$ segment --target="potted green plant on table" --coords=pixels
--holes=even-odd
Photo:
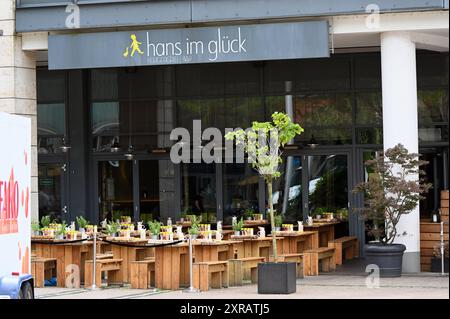
[[[241,219],[233,225],[232,226],[233,231],[235,236],[239,236],[240,235],[242,230],[244,226],[244,222],[243,218],[239,218]]]
[[[88,219],[87,221],[83,216],[78,216],[76,217],[77,225],[78,223],[80,233],[85,233],[86,229],[86,227],[89,223]]]
[[[119,230],[120,224],[117,223],[113,221],[110,221],[110,222],[106,224],[106,227],[105,232],[111,237],[116,237],[117,233]]]
[[[58,225],[55,235],[56,235],[56,239],[60,239],[60,240],[64,239],[64,237],[66,233],[66,229],[67,225],[65,221],[62,222],[62,223]]]
[[[157,240],[161,230],[161,222],[154,220],[156,221],[150,221],[148,222],[149,232],[152,237],[152,240]]]
[[[44,228],[48,228],[49,226],[52,222],[51,217],[48,215],[42,217],[40,222],[43,229]]]
[[[281,175],[278,165],[282,162],[281,153],[281,148],[303,132],[303,128],[299,125],[292,122],[289,116],[280,112],[276,112],[271,115],[272,122],[253,122],[250,130],[237,130],[226,134],[225,138],[228,140],[234,140],[237,147],[242,149],[249,157],[249,161],[254,169],[264,178],[268,191],[268,199],[271,230],[275,230],[275,222],[273,204],[273,180]],[[272,245],[274,262],[259,263],[258,268],[258,293],[292,293],[296,291],[296,263],[278,262],[277,246],[275,236],[272,236]]]
[[[199,222],[200,222],[196,215],[191,215],[191,219],[190,217],[191,222],[191,226],[188,231],[190,238],[191,239],[195,240],[198,236],[200,231],[199,228]]]
[[[374,159],[365,162],[369,175],[368,180],[357,185],[353,191],[357,193],[363,193],[365,197],[363,208],[357,209],[366,221],[369,234],[375,237],[375,241],[365,245],[365,252],[367,264],[375,264],[380,268],[380,277],[401,277],[403,254],[406,249],[405,245],[393,242],[406,234],[406,232],[399,233],[398,224],[402,216],[409,214],[414,210],[422,198],[421,194],[426,193],[432,184],[424,183],[420,177],[425,173],[419,167],[428,163],[419,159],[419,154],[411,153],[400,143],[393,147],[388,149]]]
[[[31,223],[31,228],[33,232],[34,237],[35,236],[39,236],[40,234],[41,229],[40,225],[41,224],[37,221]]]
[[[244,215],[245,219],[247,220],[251,220],[253,219],[254,211],[253,209],[246,209]]]
[[[280,231],[283,223],[283,216],[280,214],[276,214],[274,217],[274,224],[275,226],[274,231]]]

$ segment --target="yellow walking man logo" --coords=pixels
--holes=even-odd
[[[131,34],[130,39],[131,37],[131,45],[126,47],[125,51],[123,54],[124,57],[128,57],[129,53],[129,49],[131,49],[131,53],[130,56],[133,57],[136,52],[137,51],[140,55],[144,54],[144,53],[140,48],[140,44],[141,46],[142,42],[137,41],[137,38],[135,34]]]

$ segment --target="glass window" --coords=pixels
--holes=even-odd
[[[189,97],[214,96],[218,95],[223,96],[225,93],[225,86],[224,77],[226,64],[218,63],[219,64],[211,63],[209,64],[179,65],[176,69],[176,87],[178,96]]]
[[[448,86],[449,68],[449,62],[448,53],[438,53],[418,52],[417,57],[417,77],[418,87],[433,86]]]
[[[243,164],[234,163],[232,164],[223,164],[223,193],[224,211],[223,216],[225,224],[231,224],[232,216],[243,217],[244,213],[249,210],[253,210],[255,214],[259,212],[258,205],[259,174],[247,163]]]
[[[382,124],[382,97],[381,92],[371,92],[367,93],[356,93],[356,125],[365,125]]]
[[[274,208],[278,213],[283,214],[285,221],[292,221],[303,220],[302,213],[303,206],[302,203],[302,175],[303,169],[301,157],[290,157],[285,158],[280,168],[281,173],[281,177],[274,180],[273,191],[273,198]]]
[[[64,103],[65,99],[65,71],[52,71],[44,69],[37,69],[37,97],[38,103],[53,103],[57,102]]]
[[[133,216],[133,184],[132,161],[123,160],[119,161],[102,161],[98,162],[98,173],[99,201],[99,214],[100,220],[104,220],[106,218],[109,220],[115,220],[120,219],[120,216]]]
[[[37,106],[37,118],[38,150],[39,154],[45,154],[61,152],[62,139],[65,135],[65,106],[63,103],[43,104],[39,103]]]
[[[91,94],[92,100],[96,101],[101,100],[114,100],[118,98],[118,69],[95,69],[91,71]]]
[[[381,88],[381,58],[380,54],[362,54],[360,55],[354,55],[354,78],[355,88],[359,89],[364,88]]]
[[[320,208],[324,211],[331,212],[336,212],[337,209],[346,209],[348,206],[348,185],[347,174],[348,164],[346,155],[315,155],[313,156],[308,156],[308,188],[309,208],[311,212],[313,212]]]
[[[61,219],[62,200],[61,196],[62,184],[62,171],[61,164],[47,164],[39,163],[38,168],[38,180],[39,202],[39,218],[49,215],[53,219]]]
[[[383,144],[383,131],[381,127],[365,127],[363,128],[356,128],[356,143],[359,144]]]
[[[352,132],[351,127],[323,128],[316,127],[314,128],[306,127],[304,132],[297,139],[304,144],[309,144],[314,139],[318,145],[335,145],[352,144]]]
[[[168,217],[175,217],[175,198],[174,193],[175,189],[174,180],[174,164],[168,160],[140,160],[139,165],[140,214],[140,220],[146,222],[150,220],[157,219],[165,223],[167,218]]]
[[[203,222],[216,222],[216,172],[215,165],[201,163],[199,164],[181,164],[181,207],[184,213],[197,215],[202,217]]]
[[[287,60],[288,61],[271,61],[265,62],[264,75],[264,90],[268,93],[284,93],[286,90],[286,81],[292,81],[294,91],[319,90],[327,90],[350,89],[350,59],[347,57],[332,56],[334,57],[323,59]]]
[[[179,122],[179,126],[187,129],[192,133],[193,120],[201,120],[202,129],[210,127],[216,127],[221,128],[225,127],[224,108],[224,99],[198,99],[194,100],[178,100],[177,102],[178,110],[177,108]]]
[[[352,104],[351,95],[347,94],[316,94],[314,95],[300,95],[295,98],[295,108],[294,112],[295,116],[295,121],[305,127],[321,127],[343,125],[352,125]]]
[[[435,123],[445,122],[448,123],[449,119],[448,115],[449,111],[449,107],[448,90],[442,89],[437,90],[418,90],[418,115],[419,127],[427,127]]]

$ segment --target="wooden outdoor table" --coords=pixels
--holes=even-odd
[[[240,243],[239,241],[224,240],[220,241],[203,241],[199,240],[193,242],[194,256],[195,262],[221,261],[225,261],[234,258],[237,247]]]
[[[237,258],[256,257],[265,257],[267,262],[269,261],[270,253],[270,249],[272,245],[272,237],[254,238],[238,238],[240,237],[234,238],[232,236],[231,240],[243,241],[241,245],[237,245]],[[281,244],[282,244],[283,237],[277,237],[277,248],[280,249],[282,248]]]
[[[263,220],[251,221],[244,220],[244,228],[253,228],[256,234],[258,230],[258,227],[264,227],[270,224],[269,223],[267,220]],[[232,225],[224,225],[223,228],[224,230],[228,230],[232,229]]]
[[[281,248],[280,252],[284,254],[292,254],[301,253],[306,250],[310,249],[314,249],[319,247],[319,231],[306,231],[302,232],[275,232],[276,236],[284,237],[281,244]]]
[[[155,287],[161,289],[176,290],[183,286],[189,286],[189,248],[187,243],[174,244],[176,245],[155,247]]]
[[[155,248],[151,246],[146,247],[142,247],[142,244],[136,244],[140,247],[125,246],[110,244],[111,249],[114,259],[122,259],[123,283],[131,283],[131,262],[144,260],[147,257],[153,257]]]
[[[319,223],[314,223],[310,226],[306,225],[304,226],[304,230],[309,231],[318,231],[319,233],[319,247],[328,247],[328,241],[335,239],[335,225],[339,224],[341,222],[323,222]]]
[[[84,265],[86,260],[92,259],[93,253],[93,242],[89,241],[70,243],[70,241],[63,242],[59,241],[58,244],[53,244],[54,240],[47,243],[32,241],[32,251],[34,251],[37,257],[52,258],[57,258],[57,287],[80,288],[81,281],[80,278],[84,278]],[[77,275],[77,268],[78,268],[79,277]]]

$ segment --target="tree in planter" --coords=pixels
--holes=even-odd
[[[366,161],[365,164],[369,171],[369,178],[367,182],[357,184],[353,192],[358,193],[363,192],[365,195],[365,207],[358,210],[363,214],[364,219],[373,222],[369,228],[369,234],[374,236],[378,241],[384,244],[392,244],[397,236],[397,226],[402,216],[410,213],[418,204],[423,197],[421,194],[426,193],[431,188],[431,184],[423,182],[422,176],[426,173],[419,168],[429,162],[419,160],[419,154],[411,153],[401,144],[398,144],[394,147],[389,149],[383,154],[374,159]],[[410,179],[411,176],[419,176],[419,181]]]
[[[424,182],[421,176],[425,174],[419,167],[428,163],[419,159],[419,154],[411,153],[402,145],[398,144],[376,158],[365,163],[369,171],[368,181],[358,184],[353,191],[365,194],[365,207],[358,209],[367,222],[368,233],[376,238],[375,243],[370,243],[365,246],[366,262],[370,264],[376,264],[380,272],[380,277],[401,277],[403,256],[406,246],[402,244],[394,244],[394,240],[399,236],[397,226],[402,216],[410,213],[418,204],[419,200],[423,198],[421,194],[427,192],[431,185]]]
[[[282,147],[304,131],[300,125],[292,122],[289,116],[281,112],[276,112],[272,114],[272,122],[253,122],[250,130],[245,131],[241,129],[232,132],[228,132],[224,137],[228,140],[234,140],[237,146],[242,148],[249,156],[249,161],[254,169],[263,177],[267,185],[269,197],[268,195],[269,212],[271,223],[271,230],[275,229],[274,213],[272,195],[272,188],[273,180],[281,175],[279,169],[279,165],[282,161],[281,154],[281,147]],[[272,236],[274,261],[277,261],[277,248],[275,236]]]

